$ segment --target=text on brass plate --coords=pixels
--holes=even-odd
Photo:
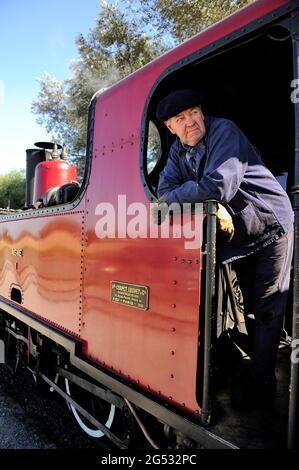
[[[132,284],[116,281],[111,281],[111,301],[120,304],[144,310],[148,309],[149,292],[149,288],[146,286]]]

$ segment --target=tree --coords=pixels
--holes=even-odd
[[[109,86],[147,63],[177,43],[191,36],[252,0],[216,0],[212,2],[207,0],[124,0],[119,4],[113,2],[109,4],[102,0],[101,7],[95,26],[86,38],[79,34],[76,40],[79,58],[70,65],[74,77],[68,80],[59,81],[49,75],[39,80],[41,88],[38,97],[32,104],[32,111],[38,115],[37,122],[45,126],[48,133],[52,133],[54,140],[67,144],[72,155],[85,154],[88,106],[91,98],[96,91]],[[82,157],[74,159],[79,168],[82,168]]]
[[[140,0],[145,17],[144,21],[148,21],[152,23],[159,33],[166,37],[170,37],[174,44],[185,40],[204,29],[222,19],[236,10],[252,2],[254,0],[160,0]]]
[[[26,184],[24,170],[13,170],[5,175],[0,176],[0,208],[21,209],[25,204],[25,190]]]
[[[145,64],[164,51],[160,43],[154,39],[149,37],[139,29],[136,20],[127,18],[124,12],[109,4],[102,2],[101,11],[97,19],[96,26],[85,39],[82,34],[77,37],[76,41],[79,57],[71,66],[73,78],[69,80],[59,81],[49,75],[39,80],[41,89],[37,98],[32,104],[32,111],[38,115],[37,122],[42,125],[46,125],[46,131],[53,134],[53,139],[68,144],[72,153],[76,154],[85,152],[88,106],[91,98],[96,91],[109,86]]]

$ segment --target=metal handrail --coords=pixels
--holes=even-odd
[[[205,285],[205,317],[204,340],[204,353],[203,376],[203,395],[201,415],[201,422],[204,424],[208,424],[210,417],[210,380],[211,358],[212,336],[213,321],[215,313],[215,300],[216,282],[215,278],[216,256],[216,223],[217,201],[211,200],[206,202],[207,206],[207,222],[206,245],[206,262]]]

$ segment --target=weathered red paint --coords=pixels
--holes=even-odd
[[[21,289],[24,307],[45,320],[81,338],[84,343],[84,354],[105,367],[194,414],[200,414],[196,396],[196,381],[200,303],[201,249],[185,250],[183,239],[101,239],[96,236],[95,227],[98,220],[96,209],[98,204],[105,201],[117,207],[117,195],[126,195],[127,203],[140,202],[150,208],[140,177],[139,162],[141,120],[146,99],[159,75],[170,65],[289,2],[282,0],[260,0],[184,43],[100,95],[97,100],[95,112],[94,137],[90,177],[84,198],[72,211],[44,216],[34,215],[30,218],[17,220],[14,216],[1,222],[0,279],[0,294],[5,298],[10,298],[11,287],[17,286]],[[149,309],[145,311],[113,303],[110,299],[110,284],[112,280],[149,286]],[[12,248],[23,249],[23,257],[15,257],[12,253]]]

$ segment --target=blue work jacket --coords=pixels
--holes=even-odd
[[[255,252],[289,231],[292,227],[294,217],[292,207],[288,196],[280,184],[267,168],[247,138],[237,126],[230,120],[205,116],[206,135],[198,145],[197,154],[199,161],[199,170],[195,174],[186,158],[186,146],[183,146],[178,138],[172,145],[169,152],[167,163],[160,175],[158,187],[158,198],[165,194],[169,205],[174,202],[182,204],[187,203],[202,202],[209,199],[214,199],[222,203],[232,215],[235,231],[231,242],[222,241],[221,257],[223,262],[232,261]]]

